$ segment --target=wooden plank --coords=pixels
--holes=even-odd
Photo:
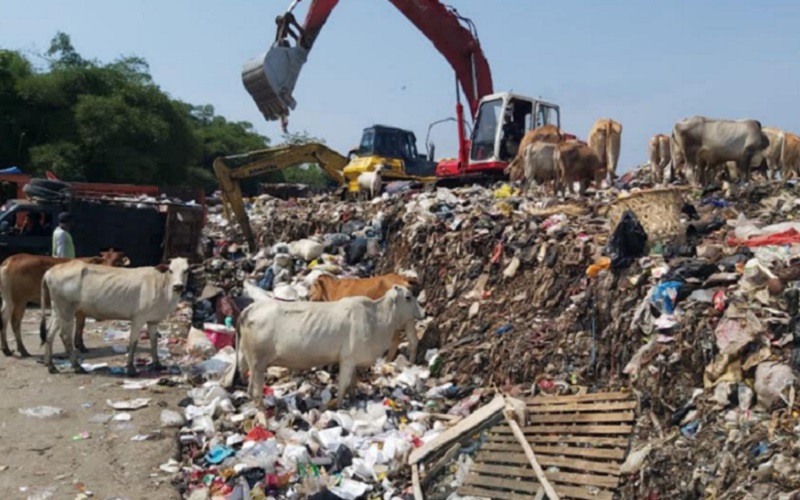
[[[525,401],[528,404],[540,405],[545,404],[552,405],[573,403],[586,402],[614,401],[632,399],[631,393],[612,392],[610,393],[598,393],[579,395],[549,396],[536,396]]]
[[[494,498],[504,500],[534,500],[534,495],[516,493],[490,490],[468,486],[462,486],[457,489],[457,494],[464,496],[472,496],[490,498]]]
[[[543,433],[551,434],[554,433],[566,433],[575,435],[608,434],[630,434],[633,430],[633,425],[621,424],[619,425],[577,425],[573,426],[567,425],[545,425],[529,426],[524,428],[523,432],[532,434]]]
[[[577,435],[596,434],[630,434],[633,429],[632,425],[578,425],[574,426],[564,425],[541,425],[524,427],[523,431],[526,435],[530,434],[545,433],[551,434],[554,433],[560,433]],[[496,427],[498,434],[512,434],[510,427]]]
[[[533,444],[540,443],[567,443],[588,444],[597,447],[606,446],[627,448],[629,444],[629,438],[595,437],[597,436],[568,436],[550,435],[526,434],[527,441]],[[507,434],[497,434],[492,428],[492,433],[489,434],[487,442],[503,443],[508,442],[516,443],[516,440],[510,432]]]
[[[616,489],[619,485],[619,479],[612,476],[570,473],[559,472],[547,474],[550,479],[556,484],[556,488],[567,486],[569,484],[574,484],[584,486],[592,486],[600,488],[607,488]]]
[[[464,484],[470,486],[474,486],[490,488],[500,488],[519,492],[535,494],[541,487],[536,480],[522,480],[508,479],[492,476],[488,476],[471,473],[467,476]]]
[[[619,478],[613,476],[603,475],[585,474],[567,473],[561,472],[555,473],[544,471],[547,477],[556,483],[566,483],[609,488],[616,488],[619,483]],[[528,467],[519,467],[487,464],[478,462],[471,466],[470,471],[485,474],[518,477],[535,478],[535,474],[533,470]]]
[[[574,456],[592,458],[602,458],[618,460],[623,460],[627,454],[624,449],[603,449],[579,447],[559,446],[551,446],[533,445],[533,452],[551,455],[559,455]],[[480,449],[494,451],[520,451],[520,446],[516,443],[495,443],[487,442],[482,445]]]
[[[525,455],[533,469],[539,482],[550,500],[560,500],[560,495],[556,492],[546,476],[530,445],[527,441],[518,423],[510,413],[505,410],[504,417],[512,430],[519,444],[522,448]],[[541,495],[536,496],[541,498]]]
[[[547,455],[543,455],[537,459],[542,465],[562,467],[574,470],[589,471],[610,474],[617,476],[619,475],[620,464],[616,463],[601,462],[571,458],[556,457]],[[513,464],[528,464],[529,462],[526,456],[522,453],[480,451],[476,457],[476,461]]]
[[[577,423],[600,422],[632,422],[635,418],[635,414],[630,410],[625,412],[589,413],[573,413],[551,414],[535,414],[530,416],[529,421],[530,424],[546,423]]]
[[[583,500],[613,500],[613,493],[606,490],[602,490],[596,493],[584,487],[577,487],[558,485],[555,488],[557,493],[563,497],[561,498],[573,498]]]
[[[546,404],[542,405],[538,404],[532,405],[529,402],[527,409],[529,413],[549,413],[570,411],[575,412],[592,412],[605,411],[632,410],[637,408],[637,401],[620,401],[622,402],[596,403],[589,403],[583,404],[579,403],[569,404],[560,404],[554,405]]]
[[[475,411],[452,427],[446,430],[421,447],[413,450],[410,454],[408,461],[409,465],[413,465],[424,459],[430,454],[468,433],[485,422],[490,419],[502,410],[505,406],[505,399],[501,396],[496,396],[491,402]]]
[[[415,500],[424,500],[424,497],[420,483],[419,474],[419,466],[415,464],[411,466],[412,470],[412,487]]]
[[[524,500],[535,499],[535,495],[484,488],[473,486],[460,486],[457,491],[458,494],[464,496],[468,495],[472,496],[506,500]],[[613,500],[613,494],[608,491],[602,490],[595,494],[587,489],[578,487],[560,486],[555,487],[557,494],[564,498],[574,498],[584,500]]]

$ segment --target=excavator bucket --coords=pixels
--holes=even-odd
[[[293,47],[281,46],[276,44],[264,54],[245,63],[242,70],[242,79],[245,87],[262,113],[266,120],[273,121],[288,116],[290,110],[294,110],[296,103],[292,95],[301,70],[307,58],[308,50],[298,45]]]

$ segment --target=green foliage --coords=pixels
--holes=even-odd
[[[324,188],[334,185],[336,183],[315,164],[305,164],[298,166],[289,168],[279,171],[264,174],[259,180],[263,183],[292,183],[305,184],[314,187]],[[325,144],[324,139],[315,137],[304,131],[297,133],[287,133],[282,136],[282,141],[280,145],[300,145],[310,143],[318,143]]]
[[[40,175],[47,169],[66,180],[168,185],[191,184],[214,190],[217,184],[212,172],[214,158],[268,147],[269,139],[257,133],[249,122],[232,122],[217,114],[211,105],[195,106],[172,99],[153,82],[147,61],[135,56],[125,56],[109,63],[86,59],[76,51],[68,35],[57,33],[45,55],[49,65],[38,71],[24,55],[14,51],[0,50],[0,169],[16,164],[24,171]]]

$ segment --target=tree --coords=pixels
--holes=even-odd
[[[14,164],[38,175],[49,169],[65,180],[151,184],[196,184],[212,190],[216,185],[211,166],[216,157],[268,147],[269,139],[257,133],[249,122],[233,122],[215,114],[213,105],[194,106],[171,98],[153,82],[147,62],[139,57],[128,55],[107,63],[85,58],[75,50],[69,35],[59,32],[52,40],[46,53],[47,67],[38,71],[22,54],[12,51],[0,51],[0,169]]]
[[[184,104],[191,118],[193,128],[201,146],[201,153],[198,166],[193,171],[192,177],[209,192],[217,189],[217,183],[212,170],[214,160],[219,157],[245,153],[266,148],[270,142],[268,138],[257,133],[254,129],[252,124],[246,121],[232,122],[216,114],[213,105],[192,106]],[[242,186],[246,193],[256,194],[259,178],[254,178],[243,180]]]

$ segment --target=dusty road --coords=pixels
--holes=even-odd
[[[168,477],[158,467],[178,453],[175,429],[160,429],[160,415],[163,408],[181,411],[176,402],[185,396],[185,389],[158,386],[137,390],[122,389],[123,377],[101,372],[77,376],[70,371],[51,376],[39,361],[44,350],[38,347],[37,314],[29,309],[23,327],[23,341],[33,357],[27,359],[0,357],[0,495],[1,499],[78,499],[82,490],[90,491],[95,499],[155,500],[179,498]],[[124,365],[124,354],[115,354],[110,343],[103,341],[103,324],[88,324],[85,343],[92,351],[84,356],[84,362],[94,363],[107,362],[113,366]],[[149,406],[135,411],[116,411],[107,405],[106,400],[118,401],[134,398],[151,398]],[[38,418],[24,415],[18,410],[43,405],[58,407],[64,411],[59,417]],[[152,440],[132,441],[133,436],[150,434],[159,431],[161,435]],[[121,413],[128,413],[131,420],[112,420],[105,423],[98,422]],[[54,353],[63,355],[63,346],[57,338]],[[146,350],[140,341],[139,350],[143,355]],[[12,334],[10,347],[15,348]]]

